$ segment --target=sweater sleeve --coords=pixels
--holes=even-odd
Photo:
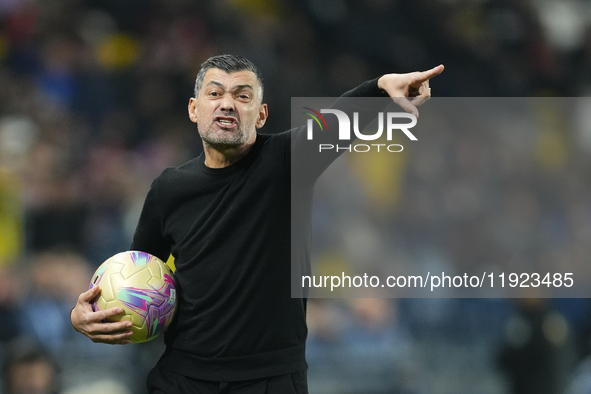
[[[149,253],[165,261],[169,258],[171,247],[162,234],[162,224],[158,208],[158,203],[156,197],[157,192],[156,187],[158,178],[153,183],[151,188],[147,195],[133,239],[130,249]]]
[[[307,139],[306,128],[302,126],[291,130],[291,148],[292,168],[296,168],[291,174],[304,182],[310,181],[314,182],[331,163],[340,156],[355,139],[355,135],[349,140],[340,140],[338,132],[339,128],[339,123],[335,115],[325,116],[328,132],[315,134],[313,141]],[[330,109],[337,109],[349,115],[349,120],[353,120],[352,114],[357,111],[360,115],[357,124],[362,131],[375,117],[379,112],[383,110],[392,102],[385,91],[377,87],[379,77],[365,82],[343,94],[331,105]],[[320,144],[328,146],[335,146],[339,149],[326,150],[322,152],[318,151]],[[368,100],[360,100],[366,98]]]
[[[341,97],[388,97],[388,93],[378,87],[378,80],[380,77],[374,78],[376,79],[369,80],[350,90],[344,93]]]

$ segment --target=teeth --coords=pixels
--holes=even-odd
[[[219,120],[219,122],[226,125],[230,125],[234,123],[233,122],[229,120],[221,120],[223,119]]]

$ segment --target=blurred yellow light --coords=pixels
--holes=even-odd
[[[234,4],[242,9],[242,10],[256,13],[265,14],[267,15],[271,13],[276,14],[280,9],[280,4],[275,0],[232,0]]]
[[[123,69],[132,66],[136,62],[139,57],[139,44],[136,40],[129,36],[124,34],[116,34],[108,37],[99,44],[97,57],[100,63],[107,68]]]

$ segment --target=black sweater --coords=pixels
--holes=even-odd
[[[304,138],[304,129],[269,135],[258,134],[254,145],[245,157],[227,168],[212,169],[205,166],[203,154],[179,167],[167,169],[154,181],[146,199],[131,248],[150,253],[166,261],[170,253],[175,257],[176,275],[180,296],[180,305],[174,322],[164,336],[167,349],[158,363],[163,367],[194,378],[216,381],[246,380],[305,370],[306,310],[305,298],[291,298],[290,262],[291,258],[291,160]],[[299,190],[294,198],[302,200],[303,211],[298,212],[299,228],[309,229],[313,180]],[[343,95],[351,97],[382,96],[374,79]],[[299,235],[298,247],[308,249],[310,237],[309,233]],[[308,253],[305,249],[297,258],[307,260]],[[321,173],[328,160],[316,173]]]

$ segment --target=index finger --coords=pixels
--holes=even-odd
[[[99,310],[95,312],[93,312],[94,315],[92,320],[95,321],[103,321],[111,317],[121,315],[125,312],[123,308],[121,307],[113,307],[115,308],[111,308],[103,310]]]
[[[433,68],[429,70],[417,73],[414,84],[421,83],[422,83],[440,74],[444,70],[444,66],[445,65],[441,64],[440,65]]]
[[[88,303],[92,301],[100,292],[100,290],[99,286],[94,286],[88,290],[83,293],[80,294],[78,301],[80,303]]]

